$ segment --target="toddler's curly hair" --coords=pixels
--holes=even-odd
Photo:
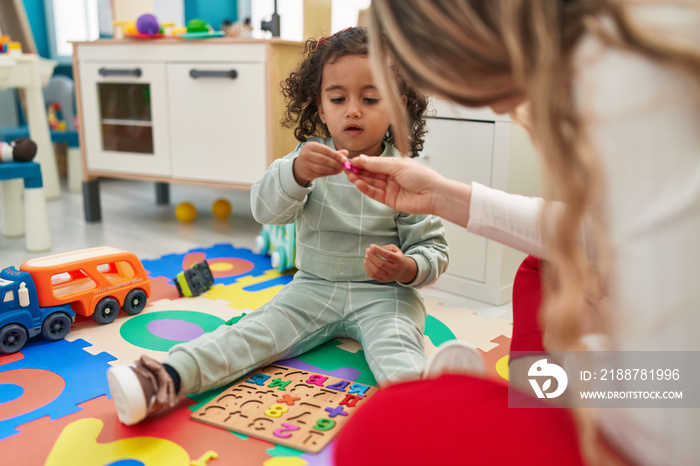
[[[319,116],[317,103],[321,96],[321,87],[324,65],[347,55],[368,55],[368,33],[365,27],[352,27],[319,40],[308,39],[305,44],[305,57],[299,65],[282,84],[282,91],[287,103],[287,109],[281,123],[285,128],[294,128],[294,134],[298,141],[305,142],[309,137],[316,136],[331,137],[328,129]],[[425,115],[427,107],[427,98],[408,85],[395,69],[399,92],[406,98],[406,112],[410,122],[410,157],[418,156],[423,147],[426,130]],[[390,126],[383,140],[395,146],[394,135]]]

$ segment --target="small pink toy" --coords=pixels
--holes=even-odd
[[[359,173],[359,169],[353,166],[351,162],[349,160],[345,162],[344,165],[345,170],[351,171],[356,174]]]

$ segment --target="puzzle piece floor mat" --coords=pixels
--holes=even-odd
[[[131,317],[123,313],[111,324],[99,325],[89,318],[79,318],[64,341],[49,342],[40,337],[30,339],[19,353],[0,356],[0,454],[3,464],[121,466],[235,465],[246,466],[324,466],[332,464],[333,441],[316,453],[310,453],[191,420],[191,414],[222,395],[227,387],[183,398],[177,408],[152,417],[135,426],[127,427],[119,423],[109,393],[105,373],[108,366],[131,364],[143,353],[162,360],[173,345],[196,337],[228,321],[235,323],[240,317],[261,307],[292,279],[292,273],[281,274],[274,270],[269,258],[229,244],[217,245],[142,261],[151,281],[152,295],[142,313]],[[434,300],[426,299],[428,314],[424,339],[427,354],[445,341],[456,338],[469,341],[482,352],[487,366],[487,377],[507,380],[507,361],[512,325],[505,320],[484,318],[469,310],[447,307]],[[330,341],[295,358],[276,362],[280,365],[372,387],[376,382],[365,360],[361,346],[353,340],[339,338]],[[208,291],[197,297],[180,298],[172,280],[178,273],[206,259],[216,282]]]

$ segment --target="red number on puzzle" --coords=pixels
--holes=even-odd
[[[364,398],[354,395],[349,394],[338,404],[340,405],[344,405],[350,407],[355,407],[356,404]]]
[[[283,428],[279,428],[274,431],[273,432],[274,435],[281,438],[288,438],[292,435],[286,432],[292,431],[295,431],[300,429],[300,427],[285,423],[282,423]]]

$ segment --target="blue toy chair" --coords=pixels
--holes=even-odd
[[[44,89],[44,98],[47,105],[56,102],[60,104],[62,116],[66,123],[66,131],[50,130],[52,143],[66,143],[68,147],[68,187],[71,192],[82,192],[82,162],[80,157],[78,133],[74,124],[75,107],[74,98],[74,82],[70,77],[62,75],[55,75],[50,78],[48,85]],[[25,137],[29,137],[28,126],[20,126],[0,127],[0,141],[8,142]]]
[[[2,231],[4,235],[9,237],[26,235],[26,249],[33,252],[42,252],[51,249],[51,241],[45,196],[43,188],[40,163],[31,161],[29,162],[12,162],[0,163],[0,197],[2,201],[0,214],[2,218]]]

